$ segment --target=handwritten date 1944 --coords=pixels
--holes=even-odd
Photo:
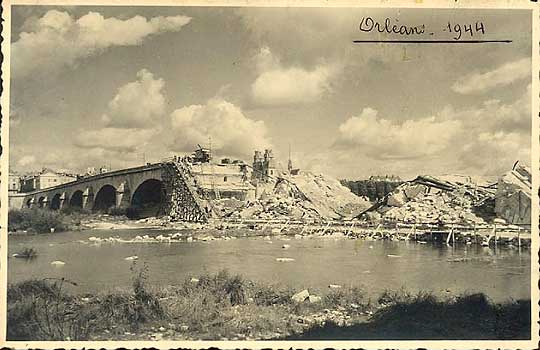
[[[483,22],[476,22],[474,29],[472,24],[454,24],[448,22],[447,26],[442,30],[451,33],[455,33],[454,40],[460,40],[463,34],[469,34],[471,38],[476,34],[485,34],[485,30]]]

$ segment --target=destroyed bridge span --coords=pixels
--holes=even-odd
[[[187,165],[180,160],[175,161],[170,160],[138,167],[119,170],[82,178],[75,181],[48,188],[26,193],[21,193],[13,196],[18,198],[19,208],[47,208],[53,210],[68,208],[89,210],[95,212],[107,212],[112,209],[125,210],[127,214],[136,217],[146,217],[160,215],[168,215],[174,220],[194,221],[205,222],[212,213],[208,201],[203,198]]]

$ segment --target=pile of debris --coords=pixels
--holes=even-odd
[[[384,220],[396,222],[423,223],[460,223],[479,224],[484,223],[486,219],[493,215],[494,200],[496,189],[496,183],[484,182],[478,182],[468,177],[452,176],[435,177],[431,176],[419,176],[415,179],[401,185],[367,211],[376,211]]]
[[[349,189],[345,187],[337,180],[324,175],[318,175],[306,172],[302,172],[296,175],[285,178],[279,178],[261,194],[257,200],[249,202],[244,206],[230,214],[231,218],[256,219],[299,219],[303,220],[332,219],[338,219],[356,216],[371,206],[370,202],[353,194]]]
[[[505,174],[499,179],[495,201],[495,211],[497,216],[512,224],[531,224],[531,199],[532,177],[530,168],[516,164],[513,169]]]

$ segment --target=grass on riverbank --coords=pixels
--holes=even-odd
[[[134,270],[133,289],[94,295],[76,296],[66,292],[65,285],[73,283],[65,280],[32,280],[8,286],[8,340],[73,340],[216,339],[379,339],[403,339],[407,338],[426,339],[452,338],[457,339],[521,339],[530,333],[530,301],[501,304],[492,304],[482,295],[461,296],[453,300],[439,300],[430,294],[411,295],[401,291],[382,295],[378,305],[372,304],[360,289],[346,287],[329,291],[317,302],[295,302],[290,298],[296,292],[286,287],[256,283],[224,271],[211,275],[206,274],[196,279],[187,279],[180,285],[157,289],[148,288],[146,281],[146,267],[138,271]]]

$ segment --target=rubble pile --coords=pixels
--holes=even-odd
[[[503,175],[499,181],[498,184],[495,202],[495,211],[499,217],[505,219],[508,223],[517,224],[531,224],[531,199],[532,177],[530,168],[519,165],[512,170]]]
[[[338,181],[327,176],[303,172],[298,175],[278,179],[274,184],[273,188],[267,189],[257,200],[249,202],[243,207],[230,215],[230,217],[248,219],[301,219],[305,220],[318,219],[336,219],[354,216],[370,207],[371,203],[355,195]]]
[[[480,224],[484,223],[487,216],[478,214],[492,207],[496,189],[491,183],[485,182],[480,184],[467,177],[456,176],[443,177],[419,176],[415,180],[402,184],[384,198],[381,202],[371,208],[379,212],[384,220],[414,223],[457,223]]]
[[[474,214],[472,207],[472,202],[469,198],[460,196],[449,192],[442,192],[438,193],[420,193],[401,206],[392,208],[388,210],[382,215],[385,220],[414,223],[433,223],[442,222],[447,223],[456,222],[462,222],[479,224],[484,223],[484,219]]]

